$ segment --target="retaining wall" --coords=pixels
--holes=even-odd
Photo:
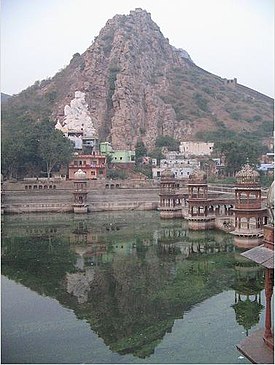
[[[73,182],[70,181],[51,184],[27,181],[18,183],[4,183],[2,187],[2,208],[5,213],[45,212],[69,212],[73,211]],[[89,211],[104,211],[127,210],[157,210],[159,202],[159,187],[153,183],[133,181],[128,182],[114,181],[89,181],[87,189],[88,193],[87,198],[87,202]]]

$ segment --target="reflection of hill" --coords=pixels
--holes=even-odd
[[[136,356],[143,358],[150,355],[166,333],[171,331],[176,318],[181,318],[194,305],[226,289],[233,285],[235,260],[234,255],[230,250],[192,250],[187,258],[179,251],[169,254],[159,254],[157,236],[161,236],[162,228],[156,231],[157,222],[155,222],[150,231],[148,223],[139,225],[137,224],[129,242],[129,227],[106,233],[109,244],[104,249],[103,236],[101,236],[101,244],[77,245],[73,253],[74,244],[68,242],[65,235],[60,239],[57,234],[48,238],[42,237],[9,238],[7,234],[3,243],[4,251],[2,259],[2,273],[41,294],[45,294],[55,298],[62,304],[73,309],[78,318],[85,319],[111,350],[122,354],[131,353]],[[207,239],[211,239],[210,247],[223,247],[215,239],[215,235],[208,234]],[[98,257],[102,258],[98,265],[91,266],[91,257]],[[68,237],[76,226],[71,221],[67,232]],[[194,237],[194,247],[198,247],[197,241],[198,237]],[[203,237],[199,237],[201,246],[203,246]],[[134,246],[134,250],[128,249]]]
[[[75,256],[70,250],[65,241],[58,238],[39,237],[39,239],[32,237],[26,237],[22,238],[13,238],[2,242],[3,249],[2,258],[2,273],[17,282],[19,282],[40,294],[47,295],[54,297],[58,294],[61,281],[63,280],[65,272],[70,272],[74,270]]]

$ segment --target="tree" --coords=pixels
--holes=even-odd
[[[157,159],[157,164],[159,165],[161,159],[164,159],[165,157],[162,152],[160,147],[156,147],[156,148],[152,150],[149,154],[149,155],[152,159],[154,159],[152,158]]]
[[[238,141],[234,141],[230,140],[232,141],[218,142],[215,144],[214,151],[219,154],[224,161],[226,174],[230,175],[234,175],[237,171],[241,170],[242,166],[248,161],[252,165],[256,166],[261,152],[261,146],[255,143],[253,144],[243,140]]]
[[[138,140],[135,147],[135,152],[136,160],[137,162],[141,162],[142,158],[143,157],[147,155],[147,150],[142,140]]]
[[[110,154],[106,154],[106,163],[108,167],[109,169],[111,164],[112,163],[113,157],[111,154]]]
[[[39,164],[40,162],[37,153],[38,139],[35,130],[35,125],[33,121],[29,120],[22,120],[13,131],[13,133],[9,132],[2,140],[2,174],[10,179],[14,177],[16,178],[19,176],[24,176],[30,166],[35,170],[39,169]]]
[[[71,161],[72,157],[73,149],[73,145],[70,140],[63,136],[62,132],[57,130],[53,130],[47,135],[43,136],[39,139],[38,152],[39,155],[46,166],[47,176],[49,180],[50,175],[54,167],[58,164],[67,164]]]
[[[158,136],[156,140],[155,145],[157,147],[167,147],[168,150],[173,151],[178,151],[179,149],[179,142],[172,137],[167,135],[165,136]]]
[[[17,177],[17,173],[20,165],[20,159],[22,156],[22,144],[18,141],[13,141],[10,139],[6,139],[2,142],[1,155],[2,153],[1,163],[1,167],[3,175],[9,179],[12,179],[13,177]]]
[[[31,173],[31,176],[39,174],[43,165],[46,165],[47,174],[49,178],[52,169],[58,164],[67,163],[71,160],[73,149],[71,141],[64,137],[62,133],[56,130],[53,122],[46,120],[36,122],[24,116],[17,120],[10,126],[6,129],[6,133],[4,137],[2,135],[2,174],[10,179],[14,177],[16,178],[26,176]]]

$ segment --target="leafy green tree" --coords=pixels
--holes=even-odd
[[[138,140],[135,147],[135,152],[136,160],[137,162],[141,162],[142,158],[143,157],[147,155],[147,150],[142,140]]]
[[[127,177],[127,175],[125,171],[119,170],[108,170],[107,173],[107,178],[110,179],[115,179],[113,180],[120,179],[126,179]]]
[[[21,141],[16,141],[16,142],[9,139],[7,139],[2,142],[1,151],[2,156],[1,160],[2,170],[3,175],[9,179],[12,179],[13,177],[17,177],[17,173],[20,165],[20,159],[22,156],[22,143],[19,142]]]
[[[107,154],[106,157],[106,163],[108,167],[109,169],[111,164],[112,163],[113,157],[111,154]]]
[[[167,147],[168,150],[173,151],[178,151],[179,149],[179,142],[172,137],[170,136],[164,135],[166,136],[158,136],[156,140],[155,145],[157,147]]]
[[[35,123],[32,119],[22,118],[15,122],[13,132],[9,129],[2,141],[2,172],[4,177],[13,178],[18,178],[27,176],[30,172],[32,176],[39,174],[44,164],[46,167],[48,178],[53,168],[58,164],[68,163],[72,157],[73,148],[70,141],[59,131],[55,130],[54,123],[47,120],[43,120]]]
[[[239,141],[234,141],[216,142],[214,150],[224,161],[226,174],[231,175],[235,175],[235,173],[241,169],[244,164],[248,161],[252,165],[257,165],[259,157],[261,153],[261,146],[255,143],[253,144],[243,140]]]
[[[152,150],[149,154],[150,157],[156,159],[157,159],[157,163],[159,164],[161,159],[164,159],[165,157],[162,152],[160,147],[156,147],[156,148]]]
[[[62,132],[57,130],[52,130],[50,134],[42,136],[39,140],[38,153],[46,167],[47,177],[50,178],[50,175],[54,167],[58,164],[67,164],[71,161],[73,152],[73,145],[70,140],[63,136]]]
[[[28,169],[30,166],[35,170],[39,169],[40,162],[37,153],[38,140],[37,136],[35,132],[35,124],[30,120],[22,120],[17,126],[12,133],[8,133],[2,140],[2,171],[3,175],[11,179],[13,177],[17,178],[26,174]]]

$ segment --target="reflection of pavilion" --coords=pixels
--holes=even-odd
[[[235,271],[235,279],[234,284],[232,287],[235,291],[235,302],[232,306],[235,312],[237,322],[244,327],[247,337],[249,328],[250,329],[258,323],[260,319],[260,313],[264,307],[261,303],[261,291],[263,290],[264,286],[263,269],[257,265],[252,263],[238,254],[234,255],[236,260]]]
[[[235,249],[230,239],[227,241],[223,235],[222,240],[217,234],[217,237],[212,235],[210,240],[208,236],[207,231],[189,231],[183,228],[177,227],[179,228],[166,227],[158,232],[158,236],[156,240],[158,248],[158,252],[161,254],[170,254],[179,255],[182,257],[187,258],[192,255],[210,254],[214,254],[222,252],[231,252]]]
[[[246,336],[248,336],[248,330],[250,329],[258,323],[260,319],[260,313],[264,307],[261,304],[261,298],[260,293],[253,295],[254,299],[248,294],[243,298],[239,293],[235,298],[235,304],[231,306],[234,310],[236,315],[236,320],[238,324],[243,326],[246,332]]]

